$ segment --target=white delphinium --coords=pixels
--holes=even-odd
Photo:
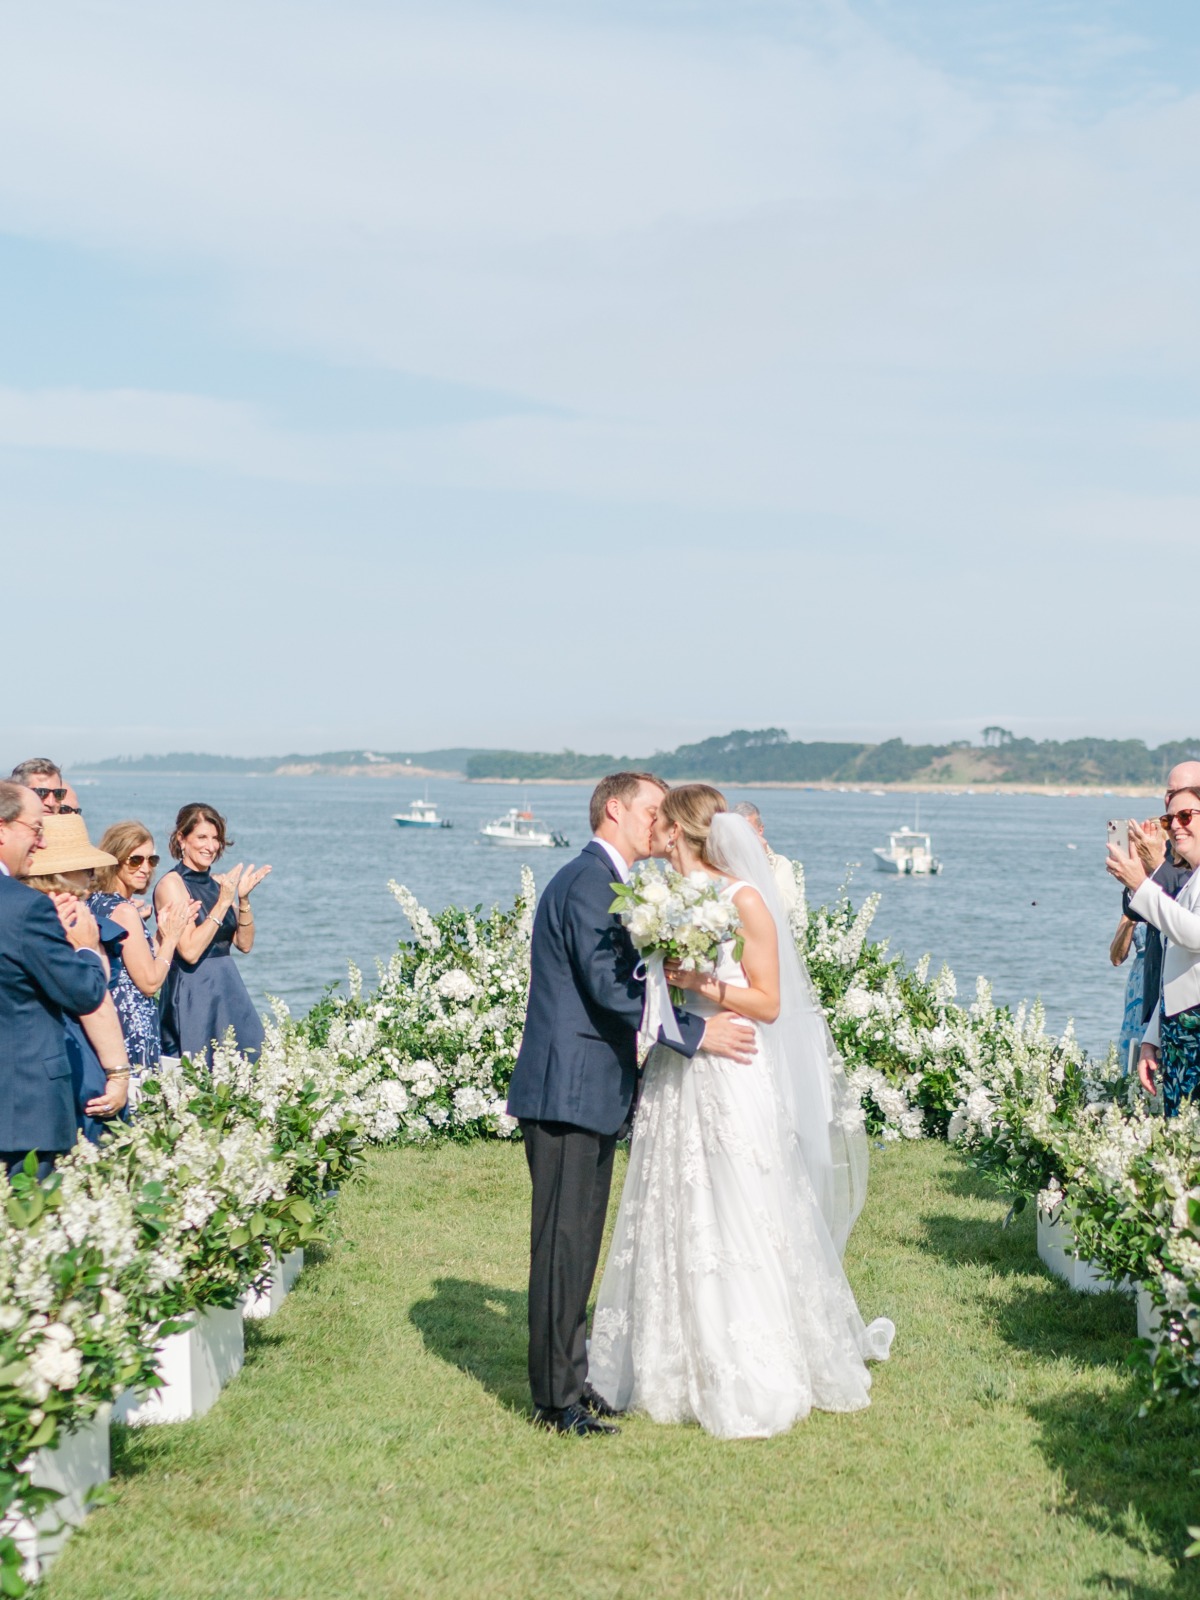
[[[432,952],[441,948],[442,936],[433,918],[408,888],[391,879],[387,885],[407,917],[413,930],[415,941],[418,946]]]

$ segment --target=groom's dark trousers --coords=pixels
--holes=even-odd
[[[562,1409],[578,1400],[587,1378],[586,1309],[600,1254],[611,1183],[616,1134],[604,1135],[562,1123],[520,1120],[533,1191],[529,1296],[529,1379],[534,1405],[541,1409]]]
[[[529,1367],[532,1396],[537,1408],[559,1410],[577,1401],[587,1380],[586,1307],[599,1257],[617,1139],[629,1123],[637,1084],[637,1030],[643,1008],[643,985],[634,975],[637,955],[611,907],[616,869],[602,846],[594,840],[548,884],[537,909],[532,940],[530,992],[523,1041],[510,1086],[508,1109],[521,1123],[533,1189],[529,1294]],[[695,1054],[703,1037],[704,1020],[680,1013],[685,1055]]]

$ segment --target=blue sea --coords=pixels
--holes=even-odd
[[[241,968],[257,1001],[278,995],[299,1014],[355,961],[369,977],[409,929],[386,884],[392,877],[407,885],[429,908],[512,902],[526,860],[540,888],[567,858],[562,850],[521,851],[487,844],[478,837],[481,824],[524,800],[576,849],[587,840],[588,787],[483,785],[447,780],[293,777],[107,775],[79,789],[93,842],[112,821],[135,816],[148,824],[167,866],[166,843],[176,809],[185,801],[208,800],[227,816],[235,846],[227,860],[272,864],[272,874],[255,893],[259,938]],[[1110,815],[1145,814],[1153,803],[1096,796],[1052,797],[987,793],[920,796],[920,819],[945,867],[939,878],[899,879],[876,870],[872,851],[893,828],[916,822],[917,797],[909,795],[727,788],[728,799],[754,799],[775,849],[804,862],[811,904],[834,897],[849,875],[852,899],[883,892],[873,933],[912,961],[929,951],[935,968],[945,960],[957,975],[960,999],[970,999],[978,973],[991,980],[997,1000],[1014,1003],[1040,995],[1056,1032],[1073,1016],[1079,1038],[1092,1051],[1103,1051],[1120,1028],[1125,972],[1112,969],[1106,952],[1120,912],[1119,890],[1104,872],[1105,822]],[[400,830],[392,815],[426,793],[454,827],[437,831]]]

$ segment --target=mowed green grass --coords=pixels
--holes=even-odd
[[[1200,1595],[1200,1563],[1183,1560],[1187,1522],[1200,1522],[1196,1422],[1181,1415],[1138,1421],[1136,1392],[1124,1363],[1136,1330],[1130,1299],[1077,1296],[1041,1271],[1029,1215],[1002,1231],[1003,1208],[942,1145],[892,1147],[874,1159],[870,1200],[846,1259],[865,1316],[889,1314],[899,1327],[891,1362],[877,1369],[873,1407],[855,1416],[816,1416],[774,1441],[715,1442],[698,1430],[627,1418],[618,1439],[562,1440],[529,1426],[524,1370],[527,1179],[519,1146],[379,1152],[341,1201],[340,1232],[270,1323],[249,1326],[246,1368],[207,1417],[188,1425],[115,1433],[116,1498],[72,1540],[45,1587],[52,1600],[128,1600],[138,1597],[270,1597],[485,1596],[540,1600],[567,1596],[1064,1597]]]

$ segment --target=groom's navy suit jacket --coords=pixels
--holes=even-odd
[[[50,897],[0,873],[0,1152],[62,1152],[74,1146],[78,1130],[72,1077],[62,1013],[85,1015],[97,1009],[104,997],[108,983],[101,963],[93,954],[76,951],[67,941]]]
[[[531,983],[522,1045],[510,1084],[508,1110],[515,1117],[568,1124],[601,1134],[615,1134],[628,1119],[637,1083],[637,1032],[644,1004],[644,984],[633,976],[638,958],[627,933],[612,911],[614,868],[604,849],[593,840],[580,855],[557,873],[540,898],[532,936]],[[692,1056],[700,1046],[705,1019],[677,1012],[684,1045],[681,1053]]]

